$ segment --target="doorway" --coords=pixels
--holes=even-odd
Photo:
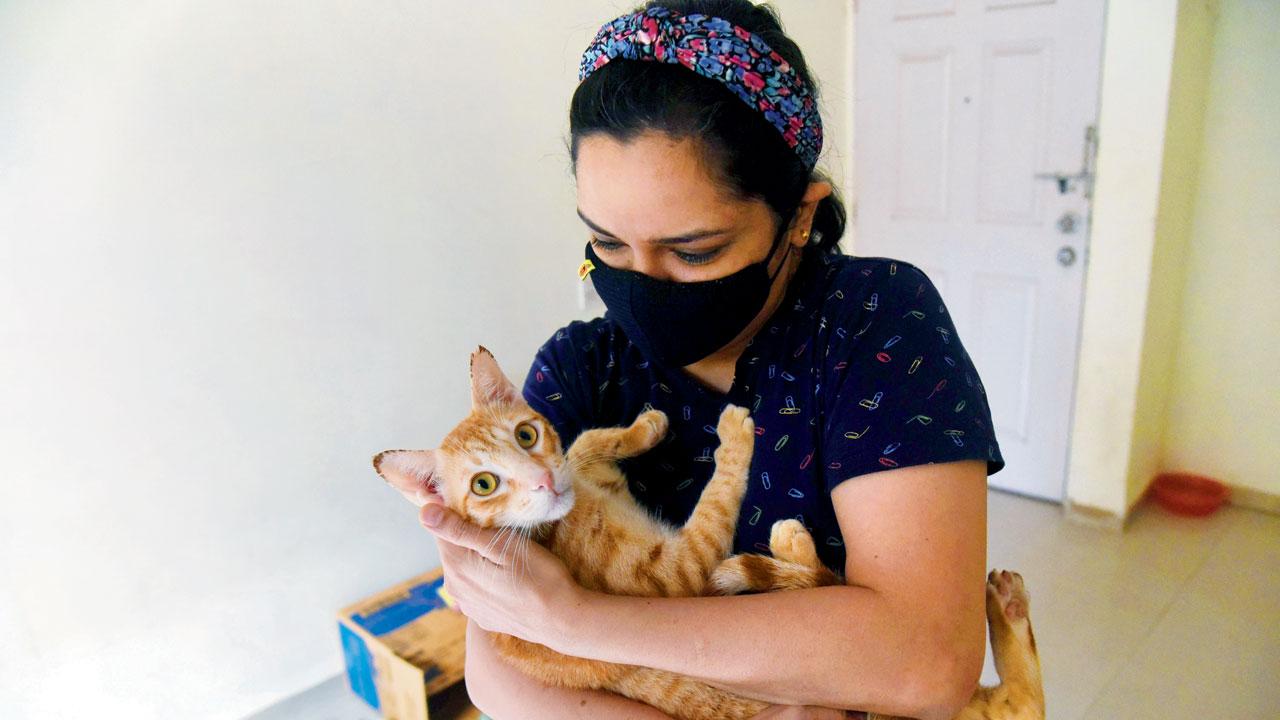
[[[1105,0],[884,0],[856,3],[855,135],[856,255],[900,258],[923,269],[936,284],[986,388],[1006,469],[989,480],[993,487],[1059,502],[1064,496],[1089,234],[1090,197],[1095,153]]]

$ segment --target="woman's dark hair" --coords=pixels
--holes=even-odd
[[[702,141],[708,164],[719,172],[721,182],[738,197],[764,200],[779,223],[788,222],[812,180],[827,178],[809,170],[771,124],[718,81],[701,76],[681,66],[655,62],[615,59],[592,73],[576,89],[570,105],[570,155],[576,167],[580,140],[600,132],[620,142],[628,142],[644,131],[658,130],[676,138],[693,137]],[[703,14],[722,18],[757,35],[790,64],[817,97],[819,90],[797,45],[785,35],[776,11],[768,5],[757,5],[747,0],[651,0],[635,12],[659,6],[684,15]],[[844,205],[835,192],[820,202],[815,213],[811,246],[822,252],[838,253],[846,222]]]

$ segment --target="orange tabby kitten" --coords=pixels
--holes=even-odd
[[[649,409],[627,428],[598,428],[583,432],[565,453],[552,426],[526,404],[488,351],[481,347],[471,358],[472,413],[446,436],[439,450],[386,450],[373,458],[375,470],[419,507],[437,492],[444,504],[472,523],[514,534],[521,542],[535,540],[559,557],[582,587],[619,595],[676,597],[808,587],[840,583],[840,577],[820,564],[810,534],[795,520],[780,521],[771,529],[771,557],[752,555],[729,556],[753,452],[754,426],[745,408],[727,405],[719,420],[715,471],[684,527],[675,528],[653,517],[633,499],[616,461],[645,453],[665,436],[668,421],[663,413]],[[679,720],[734,720],[750,718],[769,706],[683,676],[638,666],[619,665],[561,655],[544,646],[496,633],[493,643],[505,659],[546,684],[578,689],[608,690],[651,705]],[[979,689],[960,719],[1025,720],[1044,717],[1038,660],[1026,612],[1027,598],[1018,575],[992,572],[987,585],[988,611],[1000,687]]]

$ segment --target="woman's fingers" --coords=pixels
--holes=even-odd
[[[496,550],[494,541],[497,531],[480,527],[468,522],[442,504],[432,502],[424,505],[420,512],[420,522],[439,539],[452,544],[472,550],[491,562],[502,565],[502,557]]]

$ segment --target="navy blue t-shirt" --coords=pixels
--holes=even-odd
[[[727,395],[706,387],[677,367],[665,367],[643,356],[608,316],[563,327],[539,350],[523,388],[525,399],[555,427],[566,447],[585,428],[628,425],[649,406],[665,411],[671,423],[667,438],[651,451],[622,465],[636,500],[676,526],[686,521],[713,471],[713,453],[718,444],[715,428],[721,411],[728,402],[750,408],[756,425],[756,446],[734,546],[735,552],[768,552],[769,529],[776,520],[796,517],[813,533],[822,561],[834,570],[844,572],[845,549],[829,492],[848,478],[894,468],[967,459],[985,459],[989,475],[1004,467],[983,386],[934,285],[920,269],[899,260],[806,253],[781,305],[738,359],[733,383]]]

